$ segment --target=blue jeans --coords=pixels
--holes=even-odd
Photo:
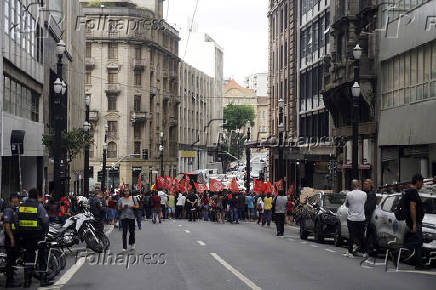
[[[208,206],[204,206],[203,209],[203,213],[204,221],[208,221],[209,220],[208,213],[209,215]]]
[[[138,229],[141,229],[142,227],[142,209],[138,209],[136,212],[136,218],[138,226]]]
[[[231,223],[232,222],[239,222],[238,217],[238,208],[230,208]]]
[[[255,212],[254,208],[248,208],[248,214],[249,218],[255,218]]]
[[[271,210],[265,210],[264,213],[262,223],[262,225],[265,225],[266,222],[268,226],[269,226],[271,222],[271,218],[272,212]]]

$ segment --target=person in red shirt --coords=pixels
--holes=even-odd
[[[156,191],[153,191],[152,202],[152,208],[153,212],[152,221],[155,225],[156,221],[157,218],[160,224],[161,222],[161,217],[160,219],[161,211],[161,199],[159,195],[158,195]]]
[[[209,200],[208,193],[206,192],[203,193],[202,201],[203,213],[204,221],[208,221],[209,219]]]
[[[289,224],[289,225],[293,224],[293,217],[292,213],[294,204],[293,199],[292,201],[291,197],[288,197],[287,208],[286,213],[285,224]]]

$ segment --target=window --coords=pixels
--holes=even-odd
[[[397,197],[393,196],[392,197],[388,197],[384,202],[382,206],[382,210],[387,212],[391,212],[395,198]]]
[[[286,30],[288,26],[288,6],[289,5],[285,4],[284,9],[284,29]]]
[[[135,123],[134,130],[134,138],[141,138],[141,129],[140,125],[136,124]]]
[[[85,55],[88,59],[89,58],[92,56],[92,48],[91,43],[86,43],[86,48]]]
[[[116,43],[109,43],[108,46],[108,58],[111,59],[117,59],[118,57],[118,44]]]
[[[139,155],[134,157],[138,157],[139,159],[141,152],[141,142],[139,141],[135,141],[134,144],[134,152],[135,156],[136,154]]]
[[[301,31],[300,40],[301,49],[300,47],[301,58],[304,58],[306,53],[306,44],[305,40],[306,36],[306,32],[305,31]]]
[[[108,143],[107,156],[109,158],[117,158],[117,144],[114,142],[110,142]]]
[[[118,83],[118,72],[109,72],[108,75],[108,82],[109,84],[113,84]]]
[[[4,83],[3,106],[3,110],[7,112],[10,112],[11,90],[10,85],[10,81],[9,77],[4,77]]]
[[[117,134],[118,130],[117,131],[118,127],[118,122],[116,121],[109,121],[107,122],[108,126],[108,134]]]
[[[318,21],[314,22],[312,26],[313,34],[313,51],[315,54],[318,53]]]
[[[85,84],[90,85],[91,83],[91,72],[86,72],[85,75]]]
[[[92,143],[89,147],[89,158],[92,159],[94,158],[94,146]]]
[[[39,122],[39,95],[35,93],[31,93],[31,103],[32,101],[31,108],[31,120],[35,122]]]
[[[135,71],[134,76],[135,85],[137,86],[141,86],[142,80],[141,82],[142,78],[142,72],[140,71]]]
[[[108,111],[116,111],[117,109],[117,98],[116,96],[108,95]]]
[[[141,96],[139,95],[135,95],[134,98],[134,111],[136,112],[140,112],[141,110]]]
[[[325,21],[324,30],[327,30],[330,26],[330,12],[326,12],[325,17]],[[326,33],[325,36],[325,46],[326,44],[326,47],[329,42],[329,33]],[[327,51],[326,52],[327,54]]]

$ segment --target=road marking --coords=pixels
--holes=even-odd
[[[303,244],[307,244],[309,242],[303,241],[299,243]]]
[[[311,247],[318,248],[320,246],[314,245],[312,243]]]
[[[296,230],[299,230],[299,227],[292,226],[288,225],[288,227]]]
[[[294,242],[292,241],[296,241],[292,238],[288,238],[288,240]]]
[[[86,257],[81,257],[76,263],[72,265],[72,267],[65,272],[52,286],[46,287],[40,287],[36,289],[40,290],[58,290],[60,289],[68,283],[75,274],[83,265],[85,263]],[[106,235],[109,236],[113,230],[114,228],[113,226],[108,228],[105,232]]]
[[[196,242],[202,246],[205,246],[206,244],[202,241],[198,241]]]
[[[183,230],[187,233],[190,233],[190,230]]]
[[[228,270],[233,273],[233,274],[243,282],[251,289],[256,290],[261,290],[261,288],[242,274],[221,258],[218,254],[214,253],[210,253],[214,258]]]
[[[391,273],[413,273],[429,275],[436,276],[436,272],[425,271],[411,270],[389,270],[386,272]]]
[[[182,227],[183,226],[179,224],[178,227]]]
[[[336,251],[334,250],[328,249],[324,249],[327,251],[332,253],[336,253]]]

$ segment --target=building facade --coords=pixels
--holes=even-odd
[[[268,96],[268,73],[255,73],[255,74],[248,76],[245,80],[245,87],[254,90],[257,96],[261,96],[266,97]]]
[[[207,144],[208,132],[206,129],[209,123],[212,119],[212,110],[215,110],[208,104],[214,102],[215,80],[204,73],[182,61],[179,65],[179,94],[181,97],[181,103],[179,107],[178,144],[179,149],[178,154],[179,163],[178,170],[180,173],[187,172],[191,172],[195,170],[208,168],[208,157]]]
[[[102,170],[103,150],[107,145],[107,186],[116,187],[121,184],[136,185],[139,174],[143,184],[153,184],[155,179],[163,169],[164,175],[175,176],[177,172],[178,106],[181,102],[178,90],[178,68],[179,64],[178,51],[179,39],[178,32],[162,20],[162,0],[156,0],[152,3],[148,1],[115,1],[106,7],[94,8],[91,4],[83,3],[86,20],[86,59],[85,88],[91,99],[90,116],[94,141],[90,151],[90,164],[92,175],[90,186],[101,180],[98,173]],[[128,29],[128,23],[137,23],[136,29]],[[154,18],[161,24],[157,27],[151,24]],[[106,25],[97,26],[103,17]],[[163,154],[163,168],[161,168],[161,154]],[[160,152],[161,143],[164,151]]]
[[[256,73],[246,78],[245,83],[245,87],[250,89],[254,91],[256,95],[256,110],[255,125],[257,129],[257,134],[251,136],[251,141],[258,141],[269,138],[269,107],[268,86],[268,73]]]
[[[351,168],[352,158],[352,124],[353,118],[358,117],[359,121],[359,153],[358,166],[360,179],[371,178],[376,181],[377,173],[377,135],[376,110],[376,75],[375,62],[376,40],[373,36],[375,14],[377,10],[377,6],[374,1],[350,0],[346,1],[332,0],[330,12],[330,53],[324,58],[323,89],[324,103],[331,114],[334,126],[332,130],[332,136],[343,140],[335,147],[338,172],[336,183],[338,189],[350,188],[352,176]],[[351,115],[353,98],[351,92],[351,88],[354,82],[354,72],[355,61],[353,55],[353,49],[358,43],[362,49],[362,54],[358,71],[360,76],[359,81],[361,92],[359,100],[359,116]]]
[[[333,175],[328,168],[329,161],[334,159],[335,151],[330,139],[331,133],[330,115],[325,106],[322,91],[322,77],[324,68],[323,63],[324,56],[330,53],[329,35],[330,19],[330,0],[300,0],[298,28],[299,36],[298,49],[298,103],[297,107],[298,115],[297,121],[298,125],[298,143],[297,147],[300,154],[298,162],[299,182],[301,187],[311,187],[319,189],[332,188]]]
[[[275,181],[283,178],[286,184],[291,184],[295,182],[296,176],[296,160],[298,157],[290,146],[285,146],[285,140],[291,139],[297,137],[297,73],[298,69],[297,60],[298,12],[297,14],[298,1],[282,0],[270,0],[268,13],[269,27],[269,58],[268,93],[270,100],[270,110],[269,141],[266,146],[270,148],[269,176],[271,180]],[[283,109],[279,108],[279,100],[283,100]],[[282,116],[279,115],[281,110]]]
[[[379,185],[391,184],[410,181],[414,174],[421,173],[426,179],[436,175],[436,135],[434,131],[436,124],[436,30],[431,16],[436,15],[436,1],[402,1],[399,11],[382,5],[378,12],[378,27],[383,27],[389,19],[385,32],[377,34],[379,42],[377,62],[378,72],[377,97],[379,129],[378,134],[378,155],[380,159],[377,176]],[[415,21],[408,24],[400,12]]]

